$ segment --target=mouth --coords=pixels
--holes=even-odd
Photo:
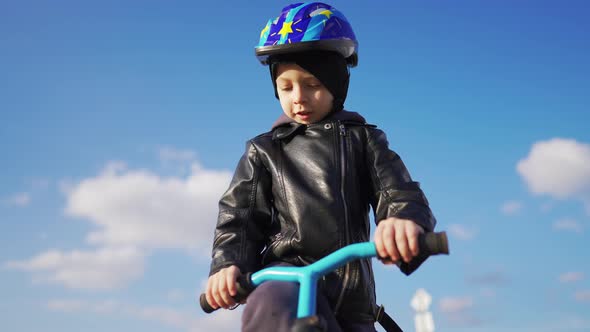
[[[303,111],[295,113],[296,116],[303,120],[307,120],[311,117],[312,113],[307,111]]]

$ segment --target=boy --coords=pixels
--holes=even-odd
[[[228,308],[237,305],[231,296],[236,294],[235,280],[242,273],[253,272],[267,266],[299,266],[309,264],[348,244],[370,240],[369,210],[372,205],[377,223],[374,239],[380,259],[387,264],[398,263],[409,272],[425,258],[419,256],[417,238],[420,233],[433,230],[436,222],[417,182],[413,182],[400,157],[389,149],[385,134],[356,113],[342,110],[348,89],[349,75],[348,67],[357,65],[357,42],[349,23],[343,15],[331,6],[321,3],[306,3],[287,6],[276,20],[270,20],[262,31],[261,40],[256,52],[261,62],[269,65],[273,85],[284,114],[276,121],[271,130],[250,140],[237,168],[229,188],[220,200],[220,211],[214,239],[211,269],[206,292],[207,301],[214,307]],[[374,331],[376,307],[373,274],[369,259],[349,263],[321,280],[317,310],[330,331]],[[289,331],[295,320],[298,285],[279,282],[267,282],[258,287],[249,297],[242,319],[242,331]]]

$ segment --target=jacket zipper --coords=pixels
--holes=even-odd
[[[343,204],[344,213],[345,231],[345,245],[349,244],[350,240],[349,231],[348,208],[346,203],[345,188],[346,164],[346,128],[344,124],[338,122],[339,126],[340,157],[341,179],[341,197]],[[342,286],[339,296],[334,309],[334,313],[337,314],[342,303],[347,286],[349,282],[350,276],[350,265],[348,262],[345,266],[344,275]]]

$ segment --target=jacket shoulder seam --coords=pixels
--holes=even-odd
[[[365,131],[367,135],[367,145],[369,149],[370,149],[372,153],[370,154],[373,156],[376,154],[376,150],[373,146],[372,141],[376,130],[377,132],[376,126],[374,127],[365,127]],[[377,191],[380,191],[383,186],[381,182],[381,180],[377,173],[373,163],[371,163],[370,171],[375,179],[378,181],[378,188],[373,189]],[[374,159],[372,156],[371,159]]]

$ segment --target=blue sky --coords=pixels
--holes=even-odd
[[[248,139],[268,129],[280,112],[266,69],[258,64],[252,52],[261,29],[286,3],[255,0],[218,3],[146,1],[56,2],[30,1],[0,3],[0,149],[2,156],[0,180],[0,241],[4,244],[0,257],[2,330],[16,331],[235,331],[240,311],[203,315],[194,302],[208,273],[208,257],[219,195],[223,192]],[[432,296],[431,310],[438,331],[590,331],[590,248],[587,243],[590,230],[590,90],[589,6],[586,1],[436,1],[410,2],[384,1],[331,1],[350,19],[360,43],[359,66],[353,69],[347,109],[357,111],[386,131],[392,148],[401,155],[414,178],[421,182],[439,222],[437,229],[449,232],[452,256],[434,257],[409,278],[392,268],[377,267],[378,296],[402,326],[411,331],[414,314],[408,303],[418,288],[425,288]]]

